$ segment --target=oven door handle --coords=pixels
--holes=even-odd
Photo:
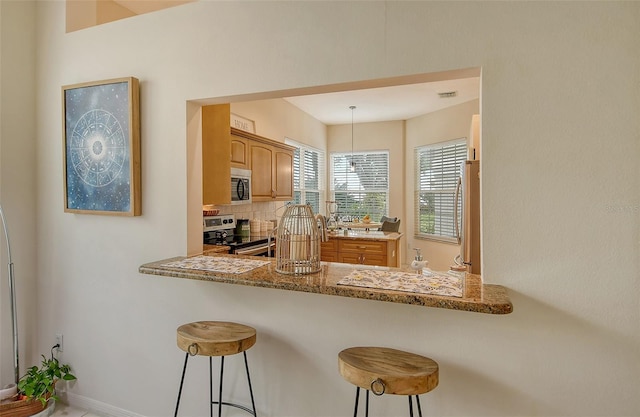
[[[254,246],[244,249],[240,249],[235,251],[234,254],[239,255],[247,255],[249,256],[266,252],[266,251],[271,250],[274,246],[275,248],[275,243],[271,243],[270,245],[266,245],[268,244]]]

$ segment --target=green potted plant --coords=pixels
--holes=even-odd
[[[49,360],[42,354],[42,363],[40,367],[36,366],[31,367],[27,371],[19,380],[17,386],[18,394],[15,396],[13,401],[0,404],[0,417],[27,417],[41,412],[47,408],[50,400],[57,401],[60,399],[55,392],[55,386],[58,380],[62,379],[68,381],[77,379],[71,372],[70,366],[66,364],[61,364],[53,355]]]
[[[66,381],[75,380],[76,376],[71,373],[71,367],[67,364],[62,364],[53,356],[49,360],[42,354],[42,363],[40,367],[34,366],[28,369],[24,376],[22,376],[18,382],[18,391],[20,395],[29,402],[34,402],[39,401],[42,406],[41,410],[47,407],[48,400],[59,401],[59,397],[55,394],[55,385],[57,381],[61,379]]]

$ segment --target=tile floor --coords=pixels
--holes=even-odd
[[[50,417],[102,417],[102,416],[80,409],[69,406],[61,403],[57,403],[54,412]]]

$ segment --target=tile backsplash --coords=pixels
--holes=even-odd
[[[284,212],[285,201],[275,201],[273,202],[256,202],[251,204],[229,205],[217,205],[216,208],[220,209],[220,214],[234,214],[237,219],[247,219],[252,220],[256,219],[261,220],[276,220],[276,223]]]

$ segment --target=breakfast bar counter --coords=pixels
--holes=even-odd
[[[425,279],[422,275],[406,269],[327,262],[322,262],[320,272],[306,275],[293,275],[283,274],[276,271],[276,260],[272,258],[219,254],[212,254],[207,256],[179,257],[144,264],[139,267],[140,273],[185,279],[191,279],[258,287],[373,300],[490,314],[509,314],[514,309],[504,286],[489,284],[483,284],[480,276],[466,273],[460,275],[460,296],[435,295],[424,293],[359,286],[361,282],[370,281],[369,276],[391,277],[390,281],[400,277],[404,280],[408,278],[419,286]],[[213,263],[224,266],[214,270],[203,265]],[[431,286],[439,287],[438,283]]]

